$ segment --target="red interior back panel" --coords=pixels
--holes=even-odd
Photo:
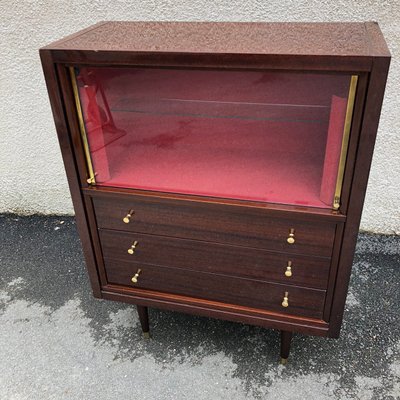
[[[79,90],[93,166],[97,185],[132,188],[168,192],[328,208],[332,206],[340,153],[350,80],[350,75],[339,75],[248,71],[182,70],[143,68],[81,68],[77,73]]]

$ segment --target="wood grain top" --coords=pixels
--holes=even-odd
[[[115,22],[101,22],[86,29],[48,45],[43,49],[58,50],[74,50],[104,52],[110,51],[156,53],[239,54],[329,56],[389,57],[390,53],[377,23],[373,22],[359,23],[287,23],[219,22]]]

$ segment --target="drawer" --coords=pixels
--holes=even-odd
[[[239,206],[192,201],[163,199],[153,196],[143,196],[128,195],[116,198],[104,197],[93,197],[93,203],[99,228],[119,230],[141,233],[152,234],[199,240],[273,250],[282,252],[331,257],[336,226],[335,222],[330,221],[316,222],[310,222],[302,219],[276,218],[268,216],[262,208]],[[292,245],[287,240],[292,228],[294,232]],[[126,220],[128,224],[123,222],[129,212],[132,216]]]
[[[330,264],[330,260],[326,258],[321,258],[270,252],[254,248],[242,247],[207,242],[182,239],[160,236],[104,230],[99,231],[103,254],[105,258],[125,262],[135,262],[139,264],[151,264],[192,270],[266,281],[274,281],[289,284],[319,288],[323,289],[327,287]],[[290,267],[291,277],[284,274],[289,275],[288,262],[292,263]]]
[[[247,279],[243,279],[207,273],[150,265],[145,265],[134,262],[129,263],[106,259],[105,264],[108,283],[151,290],[155,291],[181,295],[203,299],[256,308],[294,315],[322,319],[325,296],[325,290],[312,289]],[[288,307],[283,307],[282,304],[286,291],[288,299]],[[139,271],[136,284],[130,280]]]

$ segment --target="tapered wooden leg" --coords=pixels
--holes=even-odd
[[[281,331],[281,364],[286,364],[290,351],[291,342],[293,334],[292,332],[286,331]]]
[[[149,328],[148,309],[147,307],[143,306],[137,305],[137,309],[141,326],[143,333],[143,334],[145,338],[149,338],[150,337]]]

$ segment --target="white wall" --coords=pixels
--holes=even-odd
[[[400,230],[400,133],[400,96],[399,92],[400,86],[400,0],[359,1],[274,0],[270,1],[256,0],[172,0],[168,1],[146,0],[139,1],[105,0],[90,1],[86,0],[53,1],[47,0],[0,0],[0,47],[1,51],[0,72],[0,212],[73,214],[72,207],[38,55],[38,48],[50,42],[101,20],[142,20],[267,21],[356,21],[377,20],[387,39],[393,57],[369,184],[362,224],[363,229],[378,232],[392,233]]]

